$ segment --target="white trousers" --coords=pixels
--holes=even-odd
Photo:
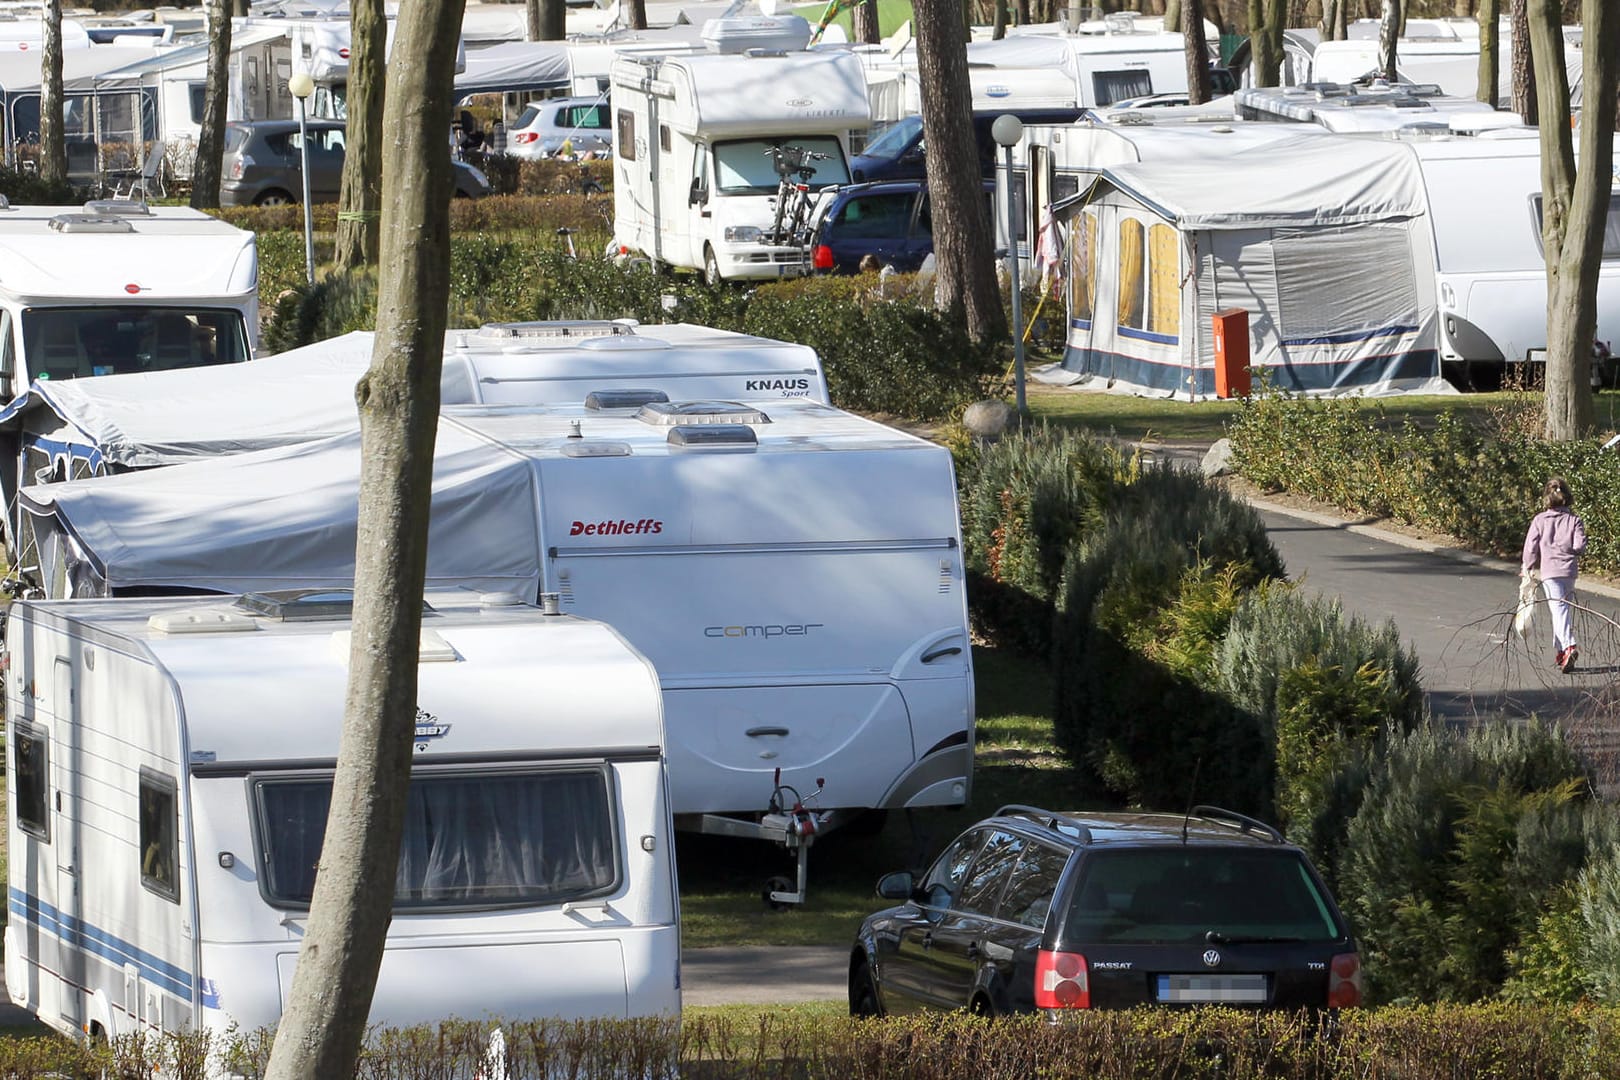
[[[1555,643],[1559,650],[1576,645],[1572,624],[1572,607],[1569,599],[1573,590],[1575,577],[1542,579],[1542,587],[1548,603]]]

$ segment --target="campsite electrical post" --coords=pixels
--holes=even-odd
[[[313,285],[314,278],[314,265],[308,146],[306,121],[307,101],[314,89],[314,79],[306,72],[296,72],[289,78],[288,89],[298,101],[300,162],[302,185],[303,216],[306,264],[306,284]]]
[[[1015,203],[1013,183],[1012,148],[1023,136],[1023,123],[1016,115],[1002,114],[993,122],[991,132],[993,139],[1002,147],[1005,191],[1007,243],[1006,253],[1011,297],[1011,311],[1014,352],[1015,388],[1015,403],[1017,411],[1021,416],[1026,410],[1023,335],[1021,311],[1021,293],[1016,245]]]

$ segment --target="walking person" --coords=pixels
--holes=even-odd
[[[1555,665],[1566,674],[1574,671],[1579,652],[1573,630],[1570,597],[1578,572],[1578,557],[1586,548],[1584,522],[1574,513],[1572,496],[1568,483],[1561,477],[1553,477],[1547,482],[1544,492],[1544,508],[1530,523],[1523,550],[1522,567],[1525,574],[1538,573],[1548,602],[1556,648]]]

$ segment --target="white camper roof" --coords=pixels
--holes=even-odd
[[[1227,157],[1215,171],[1205,159],[1178,157],[1105,168],[1101,178],[1185,229],[1238,229],[1379,221],[1423,215],[1427,206],[1417,161],[1403,145],[1390,141],[1343,136],[1330,144],[1322,141],[1330,136],[1309,134],[1271,144],[1263,155]],[[1083,191],[1068,204],[1085,201],[1090,193]]]
[[[140,56],[127,56],[119,65],[94,73],[97,84],[126,82],[137,83],[149,76],[193,66],[206,66],[209,45],[203,42],[134,50],[116,49],[118,53],[139,52]],[[286,26],[250,25],[233,26],[232,45],[233,52],[280,39],[288,34]]]
[[[88,80],[124,66],[153,56],[154,50],[149,46],[107,45],[89,49],[66,51],[63,55],[63,79],[65,88],[73,87],[82,80]],[[0,88],[10,95],[40,89],[42,68],[40,55],[36,52],[0,51]]]
[[[1083,120],[1070,125],[1028,126],[1029,142],[1060,147],[1052,152],[1060,167],[1088,169],[1140,161],[1180,158],[1202,161],[1207,171],[1212,159],[1243,155],[1279,143],[1292,141],[1316,133],[1302,131],[1289,125],[1228,120],[1215,121],[1184,116],[1159,116],[1154,109],[1144,116],[1138,111],[1110,114],[1105,110],[1095,113],[1097,120]]]
[[[0,287],[24,303],[65,298],[115,300],[121,303],[169,303],[177,296],[195,302],[212,297],[239,299],[257,290],[257,256],[253,234],[189,207],[149,207],[148,212],[107,214],[94,203],[77,206],[20,207],[0,212]],[[185,239],[184,255],[177,254],[176,240]],[[231,283],[222,291],[220,281]]]
[[[661,696],[653,668],[608,625],[571,616],[542,616],[536,608],[457,589],[429,593],[425,599],[432,612],[423,615],[423,659],[418,668],[420,723],[435,725],[431,754],[657,754],[663,745]],[[170,674],[182,702],[192,766],[261,765],[290,759],[317,762],[337,758],[347,671],[350,620],[287,621],[244,613],[232,597],[89,601],[26,604],[12,609],[14,615],[150,658]],[[247,686],[275,687],[274,723],[243,723],[242,693]],[[166,630],[165,628],[214,624],[215,630]]]
[[[613,66],[614,85],[639,86],[661,96],[674,96],[684,105],[664,116],[675,130],[721,138],[779,134],[785,127],[802,134],[825,133],[836,134],[869,126],[871,112],[859,57],[843,49],[772,55],[690,55],[648,60],[620,59]]]
[[[567,543],[573,520],[658,518],[664,523],[654,543],[685,551],[706,544],[790,543],[851,537],[866,543],[915,540],[919,529],[954,529],[955,493],[943,447],[819,403],[793,400],[760,405],[770,422],[728,424],[720,438],[752,438],[752,445],[680,446],[670,440],[680,426],[644,421],[631,409],[594,410],[578,405],[527,408],[451,407],[441,417],[436,449],[427,575],[430,585],[514,590],[533,597],[547,546]],[[360,444],[357,433],[313,444],[157,470],[24,489],[24,505],[38,517],[58,516],[110,589],[157,585],[235,591],[348,584],[353,574]]]
[[[374,333],[359,332],[245,363],[36,383],[0,414],[0,445],[26,427],[36,431],[58,428],[56,442],[92,448],[104,461],[132,468],[172,465],[200,457],[247,452],[309,442],[357,428],[353,386],[371,363]],[[509,324],[448,332],[440,404],[583,402],[590,392],[615,386],[659,390],[674,398],[751,396],[770,400],[797,393],[825,402],[827,393],[818,356],[805,346],[688,324],[642,326],[607,322]]]
[[[1484,101],[1444,94],[1439,87],[1376,83],[1369,87],[1323,83],[1300,87],[1261,87],[1241,88],[1233,95],[1234,103],[1243,115],[1266,119],[1278,118],[1317,125],[1338,132],[1395,130],[1417,124],[1449,126],[1458,121],[1462,129],[1523,124],[1516,114],[1500,114]]]

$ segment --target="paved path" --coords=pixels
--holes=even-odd
[[[685,1007],[744,1003],[760,1004],[817,1001],[847,1001],[849,949],[842,946],[814,947],[770,947],[705,948],[682,951],[682,1000]]]

